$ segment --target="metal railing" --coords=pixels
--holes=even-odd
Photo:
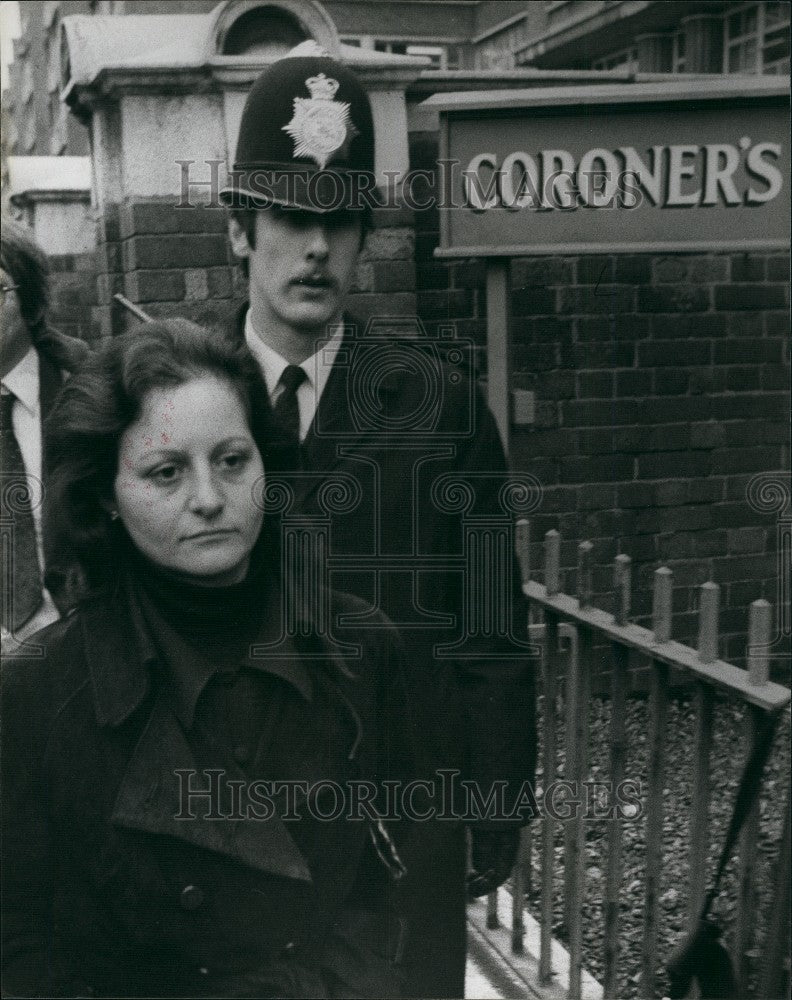
[[[746,755],[751,752],[763,714],[780,712],[790,701],[790,690],[768,680],[772,607],[761,599],[750,606],[747,670],[718,659],[719,586],[711,582],[701,584],[697,649],[671,639],[673,573],[664,566],[654,572],[652,630],[630,623],[631,560],[626,554],[615,557],[613,578],[614,614],[591,606],[592,544],[585,541],[579,545],[576,596],[560,593],[560,535],[549,530],[544,539],[544,584],[530,580],[528,522],[517,525],[517,553],[522,569],[524,594],[543,617],[542,782],[545,790],[557,776],[558,685],[562,656],[567,659],[564,698],[566,742],[565,778],[583,788],[589,769],[589,714],[593,643],[609,643],[611,668],[609,754],[611,787],[616,787],[625,776],[628,746],[626,732],[630,656],[638,653],[650,662],[648,781],[645,800],[645,867],[639,996],[659,996],[656,972],[663,851],[662,847],[669,680],[672,668],[683,671],[695,687],[696,714],[689,840],[688,923],[698,918],[708,885],[708,862],[720,847],[710,835],[710,759],[716,691],[726,692],[747,705]],[[580,808],[564,829],[564,920],[568,936],[567,997],[580,999],[583,964],[583,905],[586,875],[584,813]],[[788,946],[789,872],[789,792],[787,788],[785,823],[759,970],[759,997],[779,996]],[[740,840],[734,959],[741,993],[745,997],[749,971],[747,955],[753,947],[756,901],[755,882],[759,821],[758,801],[744,827]],[[620,953],[619,916],[622,873],[623,822],[610,822],[605,863],[603,966],[604,1000],[616,1000]],[[540,829],[526,836],[540,837],[540,937],[537,975],[539,988],[553,984],[552,951],[553,884],[557,820],[543,810]],[[511,947],[515,955],[522,951],[524,886],[531,874],[523,855],[512,880]],[[496,893],[488,899],[489,926],[498,925]],[[561,633],[574,636],[567,655],[562,649]]]

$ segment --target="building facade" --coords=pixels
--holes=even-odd
[[[70,290],[61,321],[86,338],[113,335],[130,322],[111,297],[119,291],[154,315],[180,314],[217,322],[243,301],[246,283],[228,249],[222,211],[179,211],[179,172],[134,151],[185,148],[192,159],[229,157],[236,113],[262,64],[324,25],[363,74],[381,115],[393,117],[395,134],[403,130],[403,169],[435,171],[439,151],[437,119],[422,102],[442,92],[666,81],[712,74],[784,74],[789,72],[789,4],[771,2],[499,2],[399,0],[373,3],[356,0],[200,3],[26,3],[4,113],[13,123],[5,149],[11,155],[92,156],[94,253],[55,257],[56,280]],[[732,246],[712,252],[566,254],[516,257],[510,264],[511,344],[509,388],[532,401],[511,429],[511,459],[515,468],[532,472],[542,483],[542,502],[532,519],[537,567],[544,530],[561,531],[563,588],[574,590],[577,542],[594,541],[594,602],[607,603],[613,557],[620,551],[634,558],[634,613],[642,624],[651,617],[651,577],[659,564],[674,569],[675,638],[694,642],[699,585],[710,579],[721,585],[721,657],[743,663],[749,602],[762,596],[775,605],[777,650],[789,647],[789,581],[782,554],[792,518],[789,499],[772,509],[755,502],[756,482],[786,482],[789,466],[789,254],[778,250],[746,252],[736,231]],[[361,317],[390,315],[405,318],[432,337],[453,334],[468,343],[481,377],[487,378],[487,301],[483,260],[438,261],[439,213],[432,208],[381,212],[359,266],[352,307]],[[91,18],[102,28],[105,50],[119,45],[117,61],[104,51],[85,62]],[[80,31],[64,32],[61,21],[81,14]],[[146,17],[113,34],[110,22]]]

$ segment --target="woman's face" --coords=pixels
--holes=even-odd
[[[114,489],[118,513],[129,535],[140,552],[157,565],[197,584],[220,586],[241,581],[247,570],[249,557],[262,525],[263,512],[255,501],[255,483],[263,474],[263,460],[252,438],[243,405],[229,381],[209,374],[175,387],[151,389],[144,397],[139,418],[126,428],[119,443],[118,466]]]

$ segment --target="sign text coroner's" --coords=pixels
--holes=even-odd
[[[790,155],[788,78],[761,78],[751,81],[697,81],[439,95],[427,102],[441,111],[441,256],[488,256],[553,253],[752,249],[781,249],[788,246],[790,222]]]

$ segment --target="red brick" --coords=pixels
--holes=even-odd
[[[708,422],[707,423],[695,424],[691,426],[690,439],[690,447],[698,449],[715,448],[723,445],[726,437],[724,425],[722,423]]]
[[[132,301],[141,303],[163,301],[175,301],[185,299],[185,281],[184,272],[180,270],[137,270],[126,274],[126,282],[127,294]]]
[[[677,313],[704,312],[710,308],[709,290],[705,287],[686,285],[659,285],[652,287],[639,287],[638,292],[638,311],[653,313]]]
[[[723,499],[725,492],[725,480],[711,476],[705,479],[694,479],[689,482],[689,502],[696,503],[714,502]]]
[[[582,316],[576,319],[578,341],[619,340],[626,340],[632,343],[649,336],[651,318],[633,313],[609,315]]]
[[[788,399],[785,393],[774,393],[752,394],[743,394],[713,397],[709,401],[712,409],[711,416],[716,419],[752,419],[763,418],[781,420],[788,418]]]
[[[790,261],[789,254],[776,257],[770,257],[767,261],[767,279],[770,281],[789,281],[790,277]]]
[[[579,370],[606,368],[631,368],[634,362],[635,352],[635,344],[611,341],[605,342],[582,344],[560,344],[560,362],[563,367]]]
[[[463,260],[454,265],[451,273],[453,282],[452,287],[456,289],[461,289],[478,287],[484,289],[486,281],[486,266],[482,260]]]
[[[666,366],[705,365],[710,364],[712,348],[709,341],[664,341],[657,340],[638,344],[638,367]]]
[[[616,371],[616,384],[615,388],[616,396],[645,396],[651,393],[653,375],[651,371],[643,370]]]
[[[512,260],[511,277],[512,286],[515,290],[531,286],[546,288],[551,285],[568,284],[574,282],[574,261],[570,258],[552,257],[526,258]]]
[[[534,345],[527,346],[518,343],[512,350],[511,360],[515,371],[547,372],[558,368],[558,352],[554,344]],[[544,385],[540,386],[540,391],[549,398],[554,398],[553,382],[551,383],[545,393]],[[519,320],[514,322],[518,324]]]
[[[472,293],[468,291],[423,291],[416,295],[418,315],[425,321],[444,318],[469,317],[474,315]],[[388,298],[384,296],[373,296],[372,298]],[[398,314],[392,309],[390,314]]]
[[[570,512],[576,508],[577,502],[577,492],[574,488],[558,486],[543,489],[539,509],[542,513],[549,514]],[[532,517],[531,521],[532,537],[534,529],[534,522]]]
[[[581,511],[592,509],[603,509],[615,507],[616,503],[617,487],[610,484],[585,484],[577,493],[577,509]]]
[[[724,448],[713,453],[712,460],[712,471],[717,474],[751,471],[761,471],[778,468],[780,461],[780,450],[774,446],[761,445],[747,448]]]
[[[160,236],[137,236],[124,242],[122,250],[125,270],[130,271],[138,270],[183,267],[207,267],[228,264],[228,251],[225,238],[217,234],[169,234]]]
[[[736,282],[763,282],[766,277],[766,259],[762,256],[745,253],[731,257],[731,281]]]
[[[649,451],[676,451],[690,448],[690,432],[688,424],[663,424],[649,428],[647,432],[644,428],[644,448]]]
[[[741,284],[715,286],[715,308],[719,310],[746,310],[781,309],[785,307],[787,303],[785,286],[781,284]]]
[[[687,392],[689,381],[689,374],[684,370],[680,370],[667,368],[663,368],[656,371],[654,375],[654,393],[657,395],[675,395],[684,394]]]
[[[772,575],[776,568],[776,560],[774,555],[729,555],[723,558],[717,558],[713,560],[713,574],[716,582],[737,581],[741,580],[748,581],[761,577]]]
[[[578,376],[578,394],[579,398],[605,397],[609,398],[614,395],[613,388],[614,380],[612,372],[581,372]]]
[[[695,533],[675,532],[671,534],[660,535],[657,541],[657,558],[661,561],[691,558],[694,554],[694,545]]]
[[[699,451],[672,451],[645,454],[638,457],[638,476],[643,479],[656,479],[672,477],[676,478],[705,476],[710,473],[712,453]]]
[[[717,503],[712,506],[713,520],[713,526],[725,528],[740,527],[750,524],[755,523],[756,515],[743,500],[742,502],[729,502]]]
[[[380,294],[356,294],[350,296],[350,312],[364,321],[376,317],[387,317],[416,316],[415,297],[413,293],[403,292],[402,293]]]
[[[634,482],[620,484],[617,488],[617,495],[619,507],[648,507],[654,503],[654,486],[648,483]]]
[[[616,315],[635,311],[635,296],[633,287],[623,285],[597,285],[590,287],[563,287],[559,289],[559,312],[564,313],[576,313],[586,315],[594,313],[612,314]]]
[[[553,315],[556,311],[556,293],[553,289],[533,287],[514,290],[511,296],[511,305],[514,316],[519,316],[543,314]]]
[[[728,535],[726,530],[722,529],[705,531],[696,534],[694,543],[695,551],[695,555],[701,557],[709,557],[727,554],[727,543]]]
[[[787,310],[782,312],[769,312],[764,314],[765,334],[769,337],[777,337],[785,339],[789,337],[789,323],[790,317]]]
[[[407,291],[416,291],[416,270],[413,262],[405,261],[376,261],[372,264],[374,280],[373,291],[378,292]]]
[[[677,531],[694,531],[710,528],[712,520],[711,509],[707,506],[688,506],[651,509],[638,511],[637,530],[641,532],[658,531],[664,532]]]
[[[690,370],[689,391],[691,395],[702,395],[712,396],[726,391],[726,369],[707,367],[706,368],[694,369]]]
[[[682,396],[680,397],[655,397],[640,401],[638,412],[637,422],[645,424],[665,423],[675,421],[700,421],[712,418],[714,401],[711,397],[699,396]]]
[[[210,298],[227,298],[231,297],[233,289],[233,281],[231,269],[227,267],[208,268],[207,275],[209,294]]]
[[[779,390],[788,389],[790,382],[790,374],[787,368],[781,365],[766,365],[761,367],[761,388],[764,390]]]
[[[612,401],[590,400],[581,401],[577,400],[572,400],[561,403],[565,426],[576,427],[619,424],[631,424],[636,423],[640,412],[641,401],[635,400],[620,400]]]
[[[657,339],[682,339],[716,337],[724,336],[727,331],[727,319],[725,314],[715,313],[702,313],[698,314],[659,314],[644,318],[649,319],[651,324],[652,336]]]
[[[731,365],[740,364],[780,363],[782,359],[782,341],[778,339],[763,338],[763,339],[726,340],[714,343],[714,363]]]
[[[536,404],[536,426],[545,428],[558,427],[560,419],[560,403],[553,401],[539,400]]]
[[[536,429],[527,434],[526,445],[532,455],[556,457],[561,454],[570,454],[576,450],[577,440],[577,435],[575,431],[568,429]]]
[[[727,368],[727,390],[732,391],[739,392],[760,390],[761,386],[760,375],[761,369],[758,365],[752,366],[738,366]]]
[[[688,502],[689,488],[688,482],[684,480],[666,480],[656,484],[654,496],[654,501],[657,506],[680,506]]]
[[[576,456],[562,457],[560,461],[560,480],[567,483],[574,482],[584,483],[609,482],[628,479],[632,478],[634,461],[631,456],[611,454],[606,456],[599,456],[594,458],[586,456]]]
[[[542,395],[549,399],[564,399],[575,398],[576,378],[573,372],[557,370],[549,373],[542,377],[540,384]]]
[[[732,529],[728,530],[728,552],[733,553],[761,553],[765,551],[767,536],[766,528],[760,527],[747,527]]]

